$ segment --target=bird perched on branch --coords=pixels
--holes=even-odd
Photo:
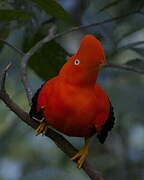
[[[47,127],[51,126],[57,130],[69,136],[81,137],[85,137],[85,145],[81,148],[79,152],[72,157],[71,160],[77,160],[77,167],[80,168],[83,164],[88,153],[88,148],[91,137],[97,132],[97,137],[100,143],[104,143],[108,133],[113,127],[115,118],[114,117],[113,108],[108,97],[105,92],[100,85],[96,83],[100,68],[101,65],[105,63],[105,56],[104,51],[101,44],[93,35],[87,35],[81,40],[80,47],[76,53],[71,57],[68,60],[63,66],[57,76],[48,81],[39,89],[35,95],[32,100],[32,106],[30,112],[30,116],[34,118],[40,119],[44,118],[44,120],[36,130],[37,135],[44,132],[48,130]]]

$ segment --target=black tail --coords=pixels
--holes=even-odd
[[[45,83],[43,84],[42,85],[37,91],[33,97],[32,100],[32,105],[29,113],[30,117],[33,117],[40,120],[43,118],[42,112],[41,111],[37,112],[37,102],[39,94],[39,93],[41,89]]]
[[[97,137],[99,140],[102,145],[105,141],[108,135],[108,132],[113,128],[115,119],[114,114],[113,108],[111,104],[109,116],[106,122],[101,131],[97,136]]]

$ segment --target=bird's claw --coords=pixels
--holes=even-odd
[[[77,167],[80,168],[81,168],[85,160],[87,155],[88,155],[88,149],[85,145],[80,151],[71,158],[71,160],[74,160],[78,159],[77,163]]]
[[[42,133],[42,135],[45,135],[46,131],[47,133],[48,127],[47,123],[43,121],[37,128],[35,131],[36,132],[36,136],[37,136]]]

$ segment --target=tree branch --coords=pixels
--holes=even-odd
[[[1,92],[5,91],[5,84],[7,71],[8,71],[12,64],[10,62],[3,70],[1,74],[0,85],[0,90]]]
[[[71,28],[72,29],[67,30],[55,35],[52,39],[52,40],[55,39],[56,39],[72,32],[77,31],[83,29],[89,28],[94,26],[98,26],[104,24],[113,22],[127,17],[134,14],[139,13],[139,10],[134,11],[130,12],[129,12],[123,15],[118,16],[113,18],[111,18],[98,22],[92,23],[85,25],[76,26]]]
[[[122,70],[134,72],[140,74],[144,74],[144,69],[140,69],[129,65],[121,64],[123,65],[113,64],[107,64],[101,67],[106,68],[112,68]]]
[[[11,110],[12,111],[24,122],[34,129],[35,129],[39,126],[39,122],[35,121],[35,120],[30,118],[28,114],[24,111],[14,102],[13,101],[9,96],[5,90],[4,86],[2,85],[0,91],[0,98]],[[70,157],[72,157],[77,151],[78,150],[74,148],[72,144],[67,141],[63,136],[56,132],[50,129],[49,129],[46,134],[46,136],[53,140],[56,145],[67,155]],[[89,177],[93,180],[103,180],[103,179],[99,172],[95,170],[86,162],[85,162],[82,167],[83,169]],[[2,73],[2,77],[0,77],[4,80],[0,81],[3,83],[1,84],[5,83],[6,72],[7,72],[9,68],[9,64],[4,70],[4,73]]]
[[[53,39],[54,35],[55,27],[53,26],[50,30],[48,36],[47,36],[43,39],[41,40],[34,46],[23,56],[21,64],[21,76],[22,82],[24,86],[28,100],[30,105],[31,105],[32,93],[30,85],[28,80],[27,73],[27,67],[28,61],[33,54],[38,50],[47,42],[51,41]]]
[[[0,38],[1,43],[2,42],[13,49],[19,54],[23,56],[24,54],[21,50],[16,47],[4,39]]]
[[[136,41],[138,42],[129,43],[123,46],[117,48],[117,51],[125,49],[132,48],[136,46],[144,44],[144,41]]]

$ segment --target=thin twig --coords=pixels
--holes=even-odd
[[[1,74],[0,85],[0,91],[5,91],[5,85],[6,75],[8,71],[12,64],[10,62],[3,70]]]
[[[13,49],[21,55],[24,56],[24,53],[19,49],[7,41],[1,38],[0,39],[1,43],[2,42]]]
[[[76,26],[71,28],[72,29],[67,30],[55,35],[52,39],[53,40],[63,36],[72,32],[77,31],[83,29],[89,28],[94,26],[98,26],[104,24],[113,22],[127,17],[134,14],[139,13],[139,11],[137,10],[135,11],[134,11],[127,13],[123,15],[118,16],[113,18],[108,19],[98,22],[92,23],[85,25]]]
[[[55,28],[53,27],[52,27],[49,32],[48,36],[47,36],[43,39],[41,40],[34,46],[23,56],[21,64],[21,76],[22,82],[24,86],[28,100],[30,105],[31,105],[32,93],[30,85],[28,80],[27,73],[27,67],[28,61],[33,54],[43,46],[46,42],[51,41],[54,35]]]
[[[104,68],[112,68],[122,70],[134,72],[140,74],[144,74],[144,70],[142,69],[137,68],[132,66],[123,64],[124,65],[112,64],[107,64],[102,67]]]
[[[144,44],[144,41],[136,41],[138,42],[129,43],[120,47],[117,48],[117,51],[130,48],[135,48],[133,47],[138,46]]]

